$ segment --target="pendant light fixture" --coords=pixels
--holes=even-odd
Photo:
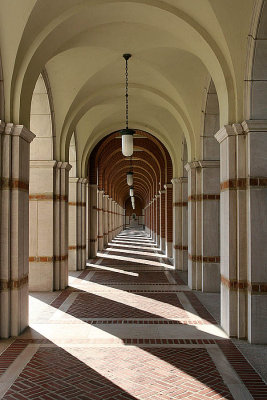
[[[133,172],[129,171],[128,173],[127,171],[127,184],[130,186],[134,185],[133,184]]]
[[[130,196],[133,197],[134,195],[134,188],[132,185],[130,188]]]
[[[132,156],[130,159],[130,168],[126,175],[127,177],[127,183],[129,186],[133,186],[133,171]]]
[[[129,129],[128,124],[128,95],[128,61],[131,56],[131,54],[124,54],[123,56],[125,60],[125,76],[126,80],[125,89],[126,113],[126,128],[120,131],[120,132],[122,136],[122,152],[124,156],[132,156],[133,152],[133,135],[135,131],[131,129]]]

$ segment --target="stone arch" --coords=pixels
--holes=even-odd
[[[3,73],[2,64],[1,53],[0,55],[0,120],[4,120],[5,114],[5,107],[4,90],[4,82]]]
[[[248,39],[247,61],[245,81],[245,91],[244,110],[245,120],[260,120],[267,119],[267,50],[267,4],[266,0],[257,0],[254,7],[254,13],[252,19],[251,27]]]

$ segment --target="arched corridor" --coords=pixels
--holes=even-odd
[[[257,399],[266,398],[267,332],[267,54],[267,0],[0,0],[0,398],[11,399],[137,399],[212,398]],[[65,361],[68,365],[67,372],[62,370]],[[50,367],[53,372],[44,377]],[[75,368],[81,372],[74,376]]]
[[[61,292],[33,292],[30,296],[30,328],[17,339],[2,343],[0,361],[2,376],[8,371],[8,381],[0,380],[0,395],[4,399],[53,398],[98,399],[146,399],[155,398],[240,399],[265,398],[267,391],[265,384],[249,362],[266,376],[266,368],[253,358],[240,342],[232,342],[218,325],[219,313],[212,304],[219,294],[208,295],[205,308],[202,298],[188,288],[186,284],[186,274],[177,272],[152,239],[142,230],[125,229],[110,242],[107,249],[98,253],[98,257],[89,261],[84,271],[70,272],[69,287]],[[12,361],[13,369],[7,369]],[[258,353],[265,349],[258,348]]]

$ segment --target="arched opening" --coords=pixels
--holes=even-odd
[[[134,152],[132,157],[128,158],[123,156],[121,150],[121,136],[119,132],[115,132],[107,136],[99,142],[90,155],[88,163],[89,173],[90,201],[90,219],[91,223],[89,229],[90,243],[89,258],[94,258],[97,254],[97,250],[101,251],[124,227],[135,226],[145,227],[155,242],[159,244],[168,257],[172,259],[173,243],[172,236],[173,232],[172,209],[172,186],[171,182],[173,170],[171,158],[164,145],[152,135],[144,131],[136,130],[134,136]],[[131,204],[128,186],[126,180],[126,175],[129,170],[133,171],[134,181],[134,194],[136,198],[136,205],[134,210]]]

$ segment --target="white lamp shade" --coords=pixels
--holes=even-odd
[[[130,196],[133,197],[134,195],[134,189],[132,188],[130,188]]]
[[[128,172],[127,175],[127,184],[130,186],[134,185],[133,184],[133,173],[132,172]]]
[[[123,134],[122,137],[122,151],[123,155],[127,157],[132,156],[133,152],[133,135],[131,134]]]

